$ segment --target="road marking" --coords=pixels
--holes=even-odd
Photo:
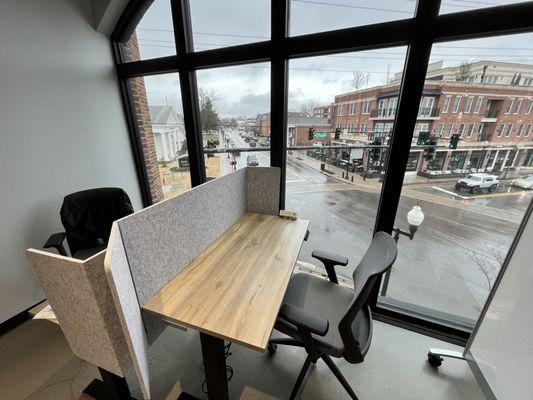
[[[298,180],[292,180],[292,182],[299,181],[306,181],[306,180],[303,176],[292,169],[293,168],[287,167],[287,171],[298,178],[300,179]]]
[[[432,185],[432,189],[434,189],[445,193],[451,195],[455,197],[458,197],[465,200],[466,200],[472,197],[468,197],[464,196],[458,194],[444,189],[439,187],[433,186]]]
[[[458,197],[464,200],[468,200],[484,198],[489,198],[509,196],[519,195],[526,194],[531,194],[532,192],[525,191],[515,192],[498,193],[479,195],[467,196],[463,196],[448,190],[446,190],[442,188],[434,186],[432,186],[432,190],[433,189],[446,193],[455,197]]]

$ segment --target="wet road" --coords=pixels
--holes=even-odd
[[[529,193],[518,193],[502,196],[482,197],[466,201],[476,202],[485,206],[482,211],[472,211],[464,206],[465,200],[458,199],[450,206],[411,197],[401,197],[396,224],[407,230],[406,214],[418,201],[425,215],[425,220],[412,241],[405,237],[400,237],[398,258],[394,266],[387,295],[400,300],[467,318],[476,319],[489,290],[489,283],[496,275],[501,259],[505,254],[518,228],[519,221],[509,222],[497,215],[501,207],[508,207],[523,215],[533,195]],[[348,256],[350,260],[348,267],[338,267],[338,274],[349,278],[370,242],[375,222],[379,197],[379,186],[374,183],[370,188],[359,188],[332,178],[306,165],[294,155],[288,157],[288,167],[286,209],[297,212],[299,217],[310,220],[310,238],[304,245],[300,254],[301,261],[317,264],[311,256],[313,249],[324,249]],[[432,186],[453,190],[452,185],[432,182],[430,186],[416,187],[414,191],[438,193]],[[260,165],[269,166],[269,152],[256,152]],[[237,136],[236,146],[244,145],[244,140]],[[239,157],[245,165],[245,152]]]

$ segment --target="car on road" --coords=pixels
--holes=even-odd
[[[497,176],[484,173],[473,173],[475,174],[470,174],[463,178],[459,179],[455,186],[455,189],[460,191],[465,190],[475,194],[480,193],[484,188],[491,192],[495,191],[499,183]]]
[[[533,189],[533,175],[526,175],[515,179],[511,181],[511,186],[513,186],[526,189]]]
[[[247,166],[258,166],[259,164],[257,157],[255,154],[251,154],[247,156]]]

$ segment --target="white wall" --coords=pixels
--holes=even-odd
[[[74,191],[103,186],[116,186],[124,188],[130,196],[137,211],[142,205],[118,85],[115,75],[109,39],[93,29],[93,18],[88,0],[0,0],[0,322],[28,308],[44,297],[24,256],[24,250],[29,247],[40,248],[50,233],[62,231],[59,212],[63,196]]]
[[[533,216],[531,216],[521,236],[510,261],[476,335],[471,343],[470,352],[476,361],[492,391],[499,400],[530,400],[533,395],[533,314],[532,308],[533,302],[533,267],[531,246],[533,242]]]

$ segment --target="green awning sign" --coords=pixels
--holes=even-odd
[[[324,132],[316,132],[313,134],[313,138],[327,138],[328,136],[328,134]]]

